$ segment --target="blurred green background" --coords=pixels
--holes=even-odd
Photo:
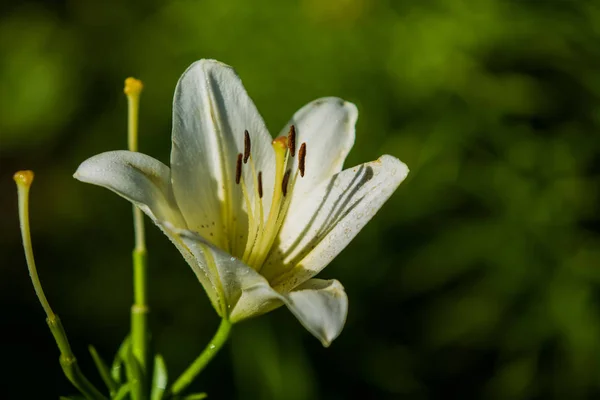
[[[133,243],[130,205],[109,191],[77,182],[71,176],[81,161],[98,152],[126,148],[126,99],[121,90],[125,76],[143,79],[140,150],[169,163],[172,94],[178,78],[188,65],[199,58],[214,58],[235,66],[272,132],[278,132],[295,110],[317,97],[336,95],[358,104],[357,142],[346,165],[373,160],[385,152],[406,161],[412,172],[384,208],[320,277],[340,279],[351,298],[347,327],[329,349],[325,349],[284,309],[235,326],[231,342],[194,384],[194,389],[207,391],[212,399],[490,399],[557,399],[600,398],[600,166],[600,5],[598,1],[415,0],[161,1],[29,0],[0,4],[0,273],[2,398],[53,398],[74,392],[59,369],[57,351],[31,287],[20,243],[13,173],[20,168],[36,171],[31,203],[32,233],[40,275],[50,302],[63,321],[82,366],[99,385],[86,346],[92,342],[109,359],[128,330],[131,295],[130,255]],[[166,359],[173,378],[203,349],[219,322],[196,278],[169,241],[148,224],[153,342]]]

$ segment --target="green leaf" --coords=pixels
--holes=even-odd
[[[184,397],[183,400],[197,400],[204,399],[208,397],[207,393],[198,393],[194,394],[191,394]]]
[[[168,380],[167,368],[163,358],[160,354],[156,354],[154,361],[154,368],[152,384],[151,400],[161,400],[167,386]]]
[[[119,388],[116,393],[112,398],[112,400],[123,400],[125,397],[130,391],[130,384],[128,383],[126,383]]]
[[[143,374],[142,369],[138,361],[133,354],[131,346],[127,346],[127,353],[124,361],[126,374],[131,388],[131,396],[132,400],[145,400],[144,385],[144,378]]]
[[[118,386],[116,382],[114,381],[110,371],[108,367],[104,361],[100,356],[94,347],[91,344],[89,347],[89,351],[95,363],[101,377],[104,382],[112,395],[116,391]]]
[[[111,375],[113,380],[119,385],[122,381],[122,372],[121,374],[123,364],[125,360],[126,355],[130,346],[130,337],[128,334],[125,338],[121,344],[115,356],[111,369]]]

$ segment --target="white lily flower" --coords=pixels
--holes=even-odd
[[[312,278],[332,261],[374,215],[409,173],[406,165],[392,156],[384,155],[375,161],[342,171],[343,163],[354,142],[357,110],[353,104],[334,97],[315,100],[299,110],[284,128],[278,138],[273,140],[255,106],[232,68],[215,60],[200,60],[189,67],[179,80],[174,94],[171,168],[147,155],[126,151],[115,151],[99,154],[82,163],[74,175],[79,180],[108,188],[136,205],[156,223],[178,248],[201,282],[218,314],[234,323],[286,305],[305,327],[327,347],[341,332],[347,315],[348,303],[343,286],[336,280],[323,280]]]

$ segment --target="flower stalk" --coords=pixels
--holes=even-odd
[[[38,275],[34,257],[30,233],[29,212],[29,192],[34,176],[33,171],[20,171],[14,174],[14,179],[17,185],[18,193],[19,218],[23,244],[27,265],[34,289],[47,317],[46,321],[55,340],[60,352],[59,362],[65,375],[68,379],[87,399],[98,400],[102,400],[106,399],[83,374],[73,353],[64,328],[58,316],[53,312],[45,295]]]
[[[133,206],[135,245],[133,252],[133,279],[134,301],[131,310],[131,323],[132,353],[139,363],[143,372],[146,373],[148,352],[147,350],[148,340],[147,317],[148,312],[147,299],[147,257],[143,213],[138,207]],[[128,101],[128,145],[129,151],[138,152],[139,101],[143,85],[141,81],[130,77],[125,80],[124,92]]]
[[[218,329],[212,339],[204,350],[173,384],[170,390],[170,395],[178,395],[189,386],[189,385],[214,357],[228,339],[231,329],[231,322],[226,319],[222,319]]]

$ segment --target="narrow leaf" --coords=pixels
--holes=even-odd
[[[126,357],[124,360],[126,374],[131,388],[131,396],[132,400],[145,400],[144,385],[144,378],[143,374],[142,369],[138,361],[133,354],[129,345]]]
[[[112,395],[116,391],[118,386],[116,382],[114,381],[110,371],[108,367],[104,361],[100,356],[94,347],[91,344],[89,347],[89,351],[95,363],[101,377],[104,382]]]
[[[168,381],[167,368],[163,358],[160,354],[156,354],[154,361],[154,368],[152,384],[151,400],[161,400],[164,392],[166,388]]]
[[[130,391],[130,384],[128,383],[126,383],[119,388],[116,393],[113,397],[112,399],[115,400],[123,400]]]
[[[204,399],[208,397],[207,393],[198,393],[194,394],[191,394],[184,397],[183,400],[197,400]]]
[[[128,351],[130,344],[130,338],[128,334],[125,338],[121,344],[115,356],[111,369],[111,375],[113,380],[119,385],[122,381],[122,369],[126,354]]]

